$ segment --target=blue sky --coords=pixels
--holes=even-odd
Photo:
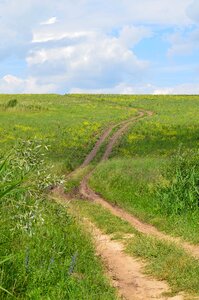
[[[160,94],[199,94],[199,0],[76,0],[12,0],[0,0],[0,93],[83,93]]]

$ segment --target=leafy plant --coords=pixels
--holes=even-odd
[[[47,166],[45,156],[47,149],[38,141],[20,141],[7,158],[2,158],[0,165],[0,182],[6,185],[10,186],[17,180],[21,180],[18,186],[3,195],[0,202],[1,217],[0,222],[1,231],[0,238],[0,299],[41,299],[47,298],[52,299],[94,299],[96,295],[100,294],[99,299],[115,299],[114,289],[109,284],[103,276],[102,269],[98,260],[94,254],[94,248],[90,239],[77,224],[74,218],[68,215],[66,207],[53,201],[45,198],[48,196],[44,193],[48,187],[63,181],[63,179],[52,174],[51,168]]]

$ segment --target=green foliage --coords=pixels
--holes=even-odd
[[[116,159],[112,159],[97,166],[90,180],[91,186],[99,193],[114,204],[120,206],[134,214],[138,215],[148,221],[147,216],[151,215],[151,212],[156,209],[157,205],[153,199],[153,195],[159,175],[159,166],[164,162],[160,159],[143,158],[131,159],[118,158]]]
[[[18,102],[17,99],[11,99],[11,101],[10,99],[6,105],[6,108],[12,108],[16,106]]]
[[[169,164],[168,163],[163,172],[163,177],[159,184],[157,189],[157,193],[161,209],[168,214],[183,214],[189,211],[195,211],[199,209],[199,152],[193,151],[191,150],[183,152],[183,149],[180,149],[176,155],[172,158]]]
[[[6,192],[7,186],[12,186],[16,180],[20,180],[17,187],[10,189],[9,193],[5,193],[1,199],[0,206],[1,213],[0,226],[1,230],[0,237],[0,299],[45,299],[115,299],[114,289],[110,287],[108,283],[102,274],[102,269],[98,260],[94,254],[94,250],[91,239],[82,230],[75,220],[67,213],[67,209],[63,206],[48,200],[43,191],[48,187],[64,180],[57,178],[50,174],[45,163],[45,153],[42,145],[37,142],[29,141],[25,142],[21,141],[6,159],[2,157],[2,162],[0,165],[0,178],[4,185],[1,189]]]
[[[0,95],[0,149],[6,153],[14,146],[16,140],[40,140],[37,144],[18,145],[18,151],[13,150],[10,157],[2,157],[0,164],[0,190],[1,196],[0,207],[3,216],[0,220],[1,231],[0,242],[0,261],[5,261],[0,266],[2,272],[0,285],[19,299],[115,299],[114,293],[103,277],[99,262],[95,258],[91,241],[68,214],[64,208],[46,200],[44,191],[63,179],[55,178],[52,174],[55,169],[60,174],[67,173],[80,165],[102,132],[108,125],[133,116],[138,108],[152,110],[156,114],[133,125],[116,146],[112,154],[113,159],[100,165],[96,170],[91,180],[91,185],[106,198],[146,221],[171,234],[183,236],[187,240],[199,243],[198,202],[198,164],[195,157],[192,161],[184,157],[184,162],[172,162],[173,167],[161,176],[162,162],[168,163],[178,150],[180,143],[186,149],[198,150],[198,136],[199,120],[196,112],[199,108],[199,96],[154,96],[76,95],[15,95],[16,105],[5,109],[11,98],[11,95]],[[88,207],[86,205],[81,209],[89,214],[108,232],[129,231],[128,224],[120,224],[119,219],[112,218],[98,208]],[[76,178],[72,178],[65,187],[69,192],[78,185],[83,174],[79,174]],[[188,276],[190,271],[186,269],[184,277],[188,284],[193,281],[192,288],[197,281]],[[44,145],[49,145],[47,155],[43,158]],[[12,299],[4,290],[2,299]],[[156,244],[155,257],[161,247]],[[47,166],[55,164],[54,170]],[[162,273],[167,269],[161,267]],[[157,184],[159,196],[157,198]],[[196,275],[198,271],[191,272]],[[178,269],[178,274],[183,270]],[[179,277],[179,282],[184,280]]]
[[[170,166],[168,158],[165,162],[165,159],[148,157],[146,158],[127,159],[123,158],[113,159],[101,164],[97,167],[90,180],[91,187],[109,201],[121,207],[138,217],[145,222],[148,222],[154,225],[161,230],[173,235],[182,237],[187,240],[195,243],[199,243],[199,221],[199,212],[197,208],[195,211],[189,209],[185,209],[181,214],[166,214],[162,207],[162,199],[157,190],[164,188],[169,182],[161,174],[166,166]]]

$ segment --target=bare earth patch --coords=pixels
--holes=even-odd
[[[104,234],[92,224],[90,224],[91,231],[95,241],[97,253],[102,259],[108,271],[108,274],[112,280],[115,287],[118,289],[120,297],[127,300],[162,299],[167,300],[172,299],[178,300],[182,300],[185,298],[180,295],[172,298],[164,296],[164,294],[169,292],[169,288],[166,282],[156,280],[156,279],[148,277],[143,274],[144,263],[132,257],[127,255],[123,250],[123,246],[120,242],[111,240],[110,236]]]

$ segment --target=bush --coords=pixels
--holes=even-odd
[[[12,108],[16,106],[18,102],[16,99],[11,99],[11,101],[10,99],[6,105],[6,108]]]
[[[160,209],[164,211],[164,213],[169,214],[182,214],[187,211],[194,211],[198,210],[199,206],[199,152],[190,150],[183,151],[181,147],[178,152],[171,160],[170,164],[165,167],[162,174],[162,179],[157,189],[157,193],[160,206]]]

